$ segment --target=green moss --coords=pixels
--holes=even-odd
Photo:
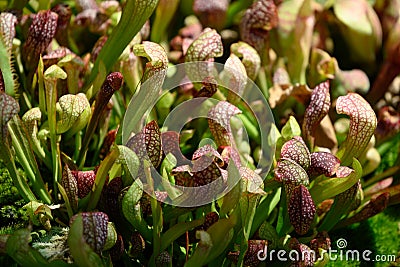
[[[376,255],[396,255],[399,262],[400,253],[400,222],[399,205],[390,207],[383,213],[381,213],[363,222],[335,231],[330,234],[332,242],[332,248],[336,250],[336,241],[341,238],[346,239],[347,245],[345,249],[352,250],[357,250],[361,253],[366,250],[372,251],[372,255],[368,256],[372,259]],[[400,266],[400,263],[386,262],[377,262],[355,261],[349,262],[336,260],[329,262],[327,266],[331,267],[352,266]]]
[[[0,234],[11,234],[14,230],[19,228],[24,227],[24,226],[26,222],[23,218],[23,212],[21,208],[26,203],[22,200],[19,200],[9,205],[5,205],[0,208]]]
[[[0,162],[0,205],[9,204],[14,202],[20,199],[21,198],[17,189],[14,185],[11,176],[10,176],[8,171],[5,167],[1,161]]]

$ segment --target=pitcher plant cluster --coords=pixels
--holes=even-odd
[[[0,154],[1,174],[0,265],[50,266],[258,266],[261,262],[258,253],[266,247],[308,254],[331,248],[330,232],[365,220],[400,202],[399,174],[400,170],[400,94],[400,0],[336,0],[332,1],[314,0],[201,0],[185,1],[173,0],[69,1],[9,0],[0,3]],[[187,101],[198,99],[206,117],[185,122],[180,132],[163,127],[172,111]],[[147,100],[132,107],[138,113],[146,111],[141,127],[124,139],[129,104],[142,93],[160,98],[154,106],[148,106]],[[183,62],[188,74],[178,78],[181,86],[161,94],[165,79],[176,74],[168,71]],[[243,102],[242,95],[252,82],[256,84],[266,102]],[[265,131],[254,114],[268,104],[273,117]],[[330,258],[321,256],[315,263],[311,257],[304,257],[302,261],[292,262],[292,266],[325,266]],[[190,196],[190,201],[201,205],[180,205],[189,199],[174,202],[184,189],[205,188]],[[161,176],[162,185],[155,183],[155,172]],[[220,64],[224,70],[216,70],[214,63]],[[265,145],[271,148],[270,155],[263,149]],[[194,68],[190,63],[205,62]],[[268,163],[265,168],[260,168],[261,162]]]

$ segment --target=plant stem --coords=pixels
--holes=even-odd
[[[370,186],[375,183],[378,182],[383,179],[393,175],[400,171],[400,166],[394,166],[390,168],[381,173],[376,175],[369,179],[364,183],[363,184],[363,188]]]
[[[115,148],[114,148],[102,162],[96,174],[94,189],[90,196],[88,205],[86,210],[89,211],[95,209],[100,198],[101,193],[105,183],[109,171],[117,158],[118,158],[119,154],[119,149]]]
[[[66,74],[62,69],[55,65],[50,66],[44,74],[44,81],[46,92],[46,102],[48,119],[50,136],[50,140],[52,160],[53,181],[54,195],[56,199],[57,197],[58,188],[57,184],[61,178],[61,162],[60,151],[58,141],[56,119],[57,88],[56,87],[58,78],[64,79],[66,78]]]
[[[366,97],[366,98],[371,104],[375,104],[376,103],[384,96],[390,85],[394,79],[400,72],[400,66],[394,63],[389,61],[385,61],[380,70],[376,79],[375,80],[371,89]]]
[[[43,64],[43,60],[41,56],[39,60],[38,71],[38,76],[39,94],[39,108],[41,113],[42,111],[42,118],[46,113],[46,95],[44,87],[43,76],[44,67]]]
[[[240,197],[242,198],[239,201],[239,205],[241,213],[242,225],[242,241],[240,245],[240,253],[238,259],[238,264],[242,265],[244,260],[245,254],[248,248],[248,241],[251,237],[250,235],[258,202],[259,202],[260,196],[258,195],[253,195],[249,194],[249,195]]]
[[[0,142],[0,157],[9,172],[9,173],[13,180],[15,186],[18,190],[19,194],[22,196],[25,201],[32,201],[36,200],[36,198],[26,181],[25,182],[24,178],[19,175],[15,165],[15,163],[11,154],[10,147],[6,146],[4,142]]]
[[[150,0],[144,1],[140,0],[127,0],[119,22],[115,29],[112,32],[110,36],[101,50],[94,64],[87,86],[89,86],[93,83],[98,85],[102,84],[106,75],[125,48],[131,41],[134,36],[138,33],[145,22],[151,15],[158,4],[158,0]],[[87,99],[96,94],[100,86],[93,86],[93,90],[92,95]],[[104,71],[100,70],[104,67]]]
[[[281,192],[282,187],[280,187],[275,191],[262,198],[256,210],[251,230],[250,235],[251,236],[253,236],[257,230],[261,226],[264,221],[266,221],[269,216],[278,204],[280,200]]]
[[[151,171],[150,166],[152,166],[150,162],[144,160],[144,171],[146,176],[147,182],[151,191],[151,203],[153,222],[153,254],[150,259],[149,266],[155,266],[155,258],[159,255],[161,246],[161,235],[163,223],[161,206],[157,199],[157,198],[154,192],[154,184],[151,175]]]
[[[157,6],[155,13],[155,18],[152,27],[151,34],[150,38],[152,42],[159,43],[165,40],[167,35],[167,30],[170,23],[177,9],[180,0],[161,0]]]
[[[18,117],[14,117],[9,125],[8,129],[11,137],[13,146],[18,157],[20,163],[23,167],[30,180],[31,180],[33,189],[40,198],[40,200],[47,204],[51,204],[51,198],[48,192],[45,187],[44,183],[41,177],[40,172],[35,162],[31,162],[35,160],[32,151],[26,151],[23,147],[23,140],[21,144],[21,140],[23,137],[23,133],[19,132],[17,135],[15,131],[19,131],[17,123],[14,120]],[[32,160],[27,160],[29,156]],[[24,140],[28,143],[31,143],[27,140]],[[27,154],[30,153],[30,155]]]
[[[270,98],[269,97],[268,84],[267,76],[265,71],[265,67],[262,67],[259,72],[259,73],[257,77],[257,83],[260,87],[263,94],[266,99]]]
[[[238,0],[240,1],[235,1],[229,5],[227,12],[227,19],[226,24],[225,22],[226,27],[230,27],[233,23],[236,16],[240,11],[245,9],[249,7],[252,3],[252,1],[242,0]]]
[[[102,113],[103,113],[104,109],[103,107],[98,107],[98,103],[96,103],[95,106],[94,110],[86,130],[80,149],[77,161],[77,164],[79,168],[80,169],[84,167],[84,165],[86,157],[86,153],[89,146],[90,141],[97,127],[100,118]]]
[[[75,149],[74,153],[73,158],[77,163],[78,155],[79,157],[79,151],[81,150],[82,142],[82,134],[80,130],[75,136]]]
[[[72,217],[74,213],[69,200],[67,194],[62,186],[58,183],[58,188],[65,202],[66,210],[67,208],[68,217],[70,218]]]

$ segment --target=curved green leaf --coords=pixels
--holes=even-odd
[[[329,53],[323,50],[316,48],[311,49],[310,61],[310,65],[307,71],[307,84],[313,88],[322,82],[328,79],[334,79],[337,74],[339,70],[337,60],[329,55]]]
[[[313,185],[310,190],[310,193],[315,203],[317,204],[323,201],[323,200],[331,198],[345,191],[351,187],[361,178],[362,174],[362,169],[361,165],[357,159],[353,158],[352,169],[350,173],[345,177],[341,177],[329,178],[321,181]]]
[[[293,138],[295,136],[300,136],[301,134],[301,129],[298,123],[294,117],[292,116],[290,116],[288,121],[286,123],[282,128],[281,132],[282,136],[285,140],[289,140]]]
[[[130,149],[127,147],[122,145],[118,145],[118,148],[120,152],[120,154],[116,161],[116,163],[120,163],[126,166],[128,166],[130,173],[130,175],[134,178],[136,177],[140,164],[139,158],[138,157],[135,152],[134,152]]]
[[[152,25],[151,33],[150,37],[151,41],[159,43],[162,40],[166,37],[167,33],[167,29],[179,5],[180,0],[160,0],[157,6],[155,13],[155,17],[154,21]]]
[[[134,228],[138,230],[143,237],[147,240],[152,240],[152,234],[147,224],[144,220],[142,216],[141,207],[139,201],[143,194],[143,186],[140,180],[138,178],[130,187],[124,196],[122,200],[122,211],[126,219],[131,223]]]
[[[382,41],[382,33],[381,24],[377,15],[370,3],[364,0],[355,0],[351,1],[343,0],[337,0],[333,6],[333,10],[339,22],[339,28],[343,34],[343,38],[349,46],[350,50],[349,56],[354,60],[369,62],[374,62],[376,51],[381,45]],[[362,46],[358,45],[362,42]]]
[[[348,189],[341,193],[336,196],[334,202],[325,216],[321,224],[318,229],[318,231],[330,231],[340,220],[342,216],[346,214],[350,210],[351,206],[355,199],[358,190],[360,186],[360,182],[359,181]]]
[[[200,240],[193,254],[187,262],[185,266],[189,267],[194,266],[201,266],[205,265],[213,260],[223,252],[227,247],[231,241],[233,237],[233,228],[236,223],[233,215],[227,219],[221,219],[215,223],[206,231],[198,231],[197,236]]]
[[[179,237],[185,233],[185,232],[190,230],[203,224],[204,222],[204,218],[196,220],[193,221],[177,223],[166,231],[161,237],[161,245],[160,250],[162,251],[168,248],[172,242],[173,242]]]
[[[14,232],[14,234],[7,239],[6,248],[7,254],[13,258],[16,262],[22,266],[28,266],[35,267],[46,266],[48,263],[44,257],[37,251],[30,247],[31,235],[30,231],[27,229],[21,229]]]
[[[108,175],[108,173],[115,161],[118,157],[120,153],[118,149],[113,149],[101,163],[99,169],[97,170],[94,187],[94,191],[91,192],[89,202],[87,208],[88,211],[92,210],[96,207],[98,202]]]
[[[278,43],[275,48],[279,56],[285,57],[288,59],[287,64],[287,69],[293,84],[299,83],[303,85],[306,84],[306,70],[309,64],[309,56],[311,52],[313,33],[315,22],[315,15],[313,5],[313,1],[309,0],[299,1],[292,0],[288,1],[283,1],[278,7],[278,12],[279,22],[276,33],[277,33],[276,39]]]

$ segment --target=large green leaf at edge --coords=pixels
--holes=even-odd
[[[178,223],[169,229],[163,234],[161,236],[161,246],[160,250],[162,251],[168,248],[168,246],[187,231],[188,231],[203,224],[204,222],[204,218],[200,219],[188,222],[184,222]]]
[[[123,198],[122,203],[122,211],[125,217],[132,225],[136,229],[141,233],[145,240],[152,240],[152,232],[143,218],[139,201],[143,194],[143,186],[140,180],[138,178],[130,187],[127,192]]]
[[[186,264],[185,267],[194,266],[203,266],[211,262],[217,257],[224,251],[231,241],[233,237],[233,228],[236,223],[236,219],[234,215],[226,219],[221,219],[212,225],[207,231],[200,231],[200,241],[194,253]]]
[[[13,235],[9,237],[6,244],[6,248],[7,254],[13,258],[19,265],[24,266],[37,267],[46,266],[48,263],[44,257],[38,252],[29,246],[29,243],[31,238],[29,229],[21,229],[16,231]]]
[[[364,5],[364,0],[349,1],[347,0],[337,0],[334,5],[334,12],[338,19],[347,26],[359,32],[363,33],[367,35],[371,35],[373,31],[371,24],[369,20],[368,15],[360,6]]]
[[[336,178],[330,178],[313,185],[310,191],[313,201],[317,204],[323,201],[323,200],[331,198],[343,192],[348,189],[352,186],[361,178],[362,174],[362,167],[357,159],[353,158],[352,167],[354,171],[350,173],[350,175],[346,177],[340,178],[334,177]]]

